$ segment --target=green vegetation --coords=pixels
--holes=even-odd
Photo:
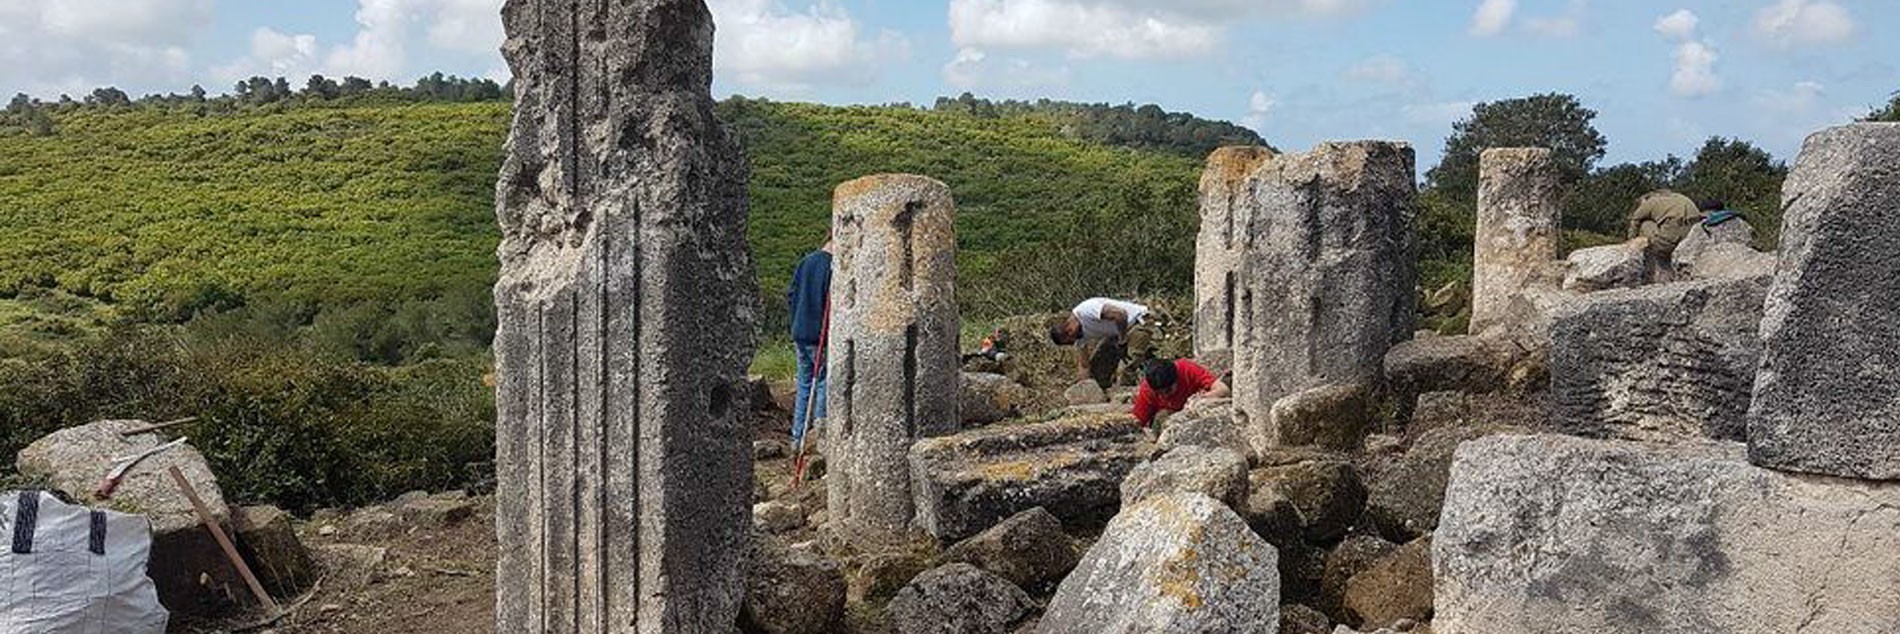
[[[252,78],[221,97],[192,92],[135,99],[111,87],[51,104],[16,97],[0,115],[0,328],[0,473],[21,445],[55,428],[110,417],[201,417],[186,432],[204,450],[235,500],[270,500],[296,510],[365,502],[410,489],[480,486],[492,448],[494,398],[486,380],[494,317],[488,290],[496,276],[493,191],[509,110],[506,85],[431,74],[411,88],[313,77],[296,90],[284,79]],[[838,107],[731,98],[717,108],[749,151],[750,239],[758,260],[766,342],[753,370],[776,377],[789,375],[795,360],[784,342],[784,290],[796,259],[822,242],[829,224],[831,190],[842,181],[878,172],[918,172],[947,182],[958,201],[959,291],[969,341],[1005,316],[1047,313],[1088,295],[1138,296],[1162,302],[1185,297],[1192,277],[1197,182],[1203,155],[1220,144],[1265,143],[1247,129],[1147,106],[982,100],[966,94],[923,110],[905,105]],[[1634,197],[1661,186],[1728,200],[1773,242],[1783,164],[1743,140],[1711,139],[1690,159],[1598,167],[1607,141],[1593,127],[1594,112],[1569,95],[1541,95],[1481,105],[1452,131],[1445,161],[1431,170],[1419,201],[1422,282],[1435,298],[1468,294],[1477,156],[1484,148],[1529,145],[1558,148],[1566,171],[1565,246],[1572,248],[1615,240]],[[1426,323],[1449,332],[1464,328],[1460,314],[1432,314]]]
[[[431,77],[411,89],[314,78],[299,92],[281,80],[252,79],[227,96],[171,95],[135,99],[105,88],[79,102],[43,103],[17,98],[0,120],[0,273],[0,472],[21,445],[54,429],[108,417],[201,417],[184,432],[207,454],[235,500],[269,500],[296,510],[365,502],[411,489],[478,486],[492,446],[493,394],[484,383],[494,319],[488,292],[496,273],[492,192],[510,108],[493,84]],[[789,104],[733,98],[718,109],[747,146],[751,168],[751,234],[760,269],[767,338],[783,330],[783,290],[795,259],[821,242],[828,227],[831,189],[841,181],[877,172],[921,172],[949,183],[959,202],[960,295],[970,324],[1009,314],[1051,309],[1085,294],[1184,294],[1191,276],[1199,144],[1258,140],[1231,127],[1153,109],[1052,103],[991,105],[1005,112]],[[775,375],[791,373],[790,349],[768,341],[754,368]]]
[[[1896,92],[1890,101],[1886,105],[1876,109],[1867,116],[1866,121],[1879,122],[1900,122],[1900,92]]]
[[[1448,285],[1469,289],[1479,156],[1488,147],[1552,147],[1566,190],[1562,205],[1565,250],[1612,243],[1626,235],[1626,219],[1640,195],[1658,189],[1674,189],[1695,198],[1714,198],[1741,212],[1757,231],[1760,248],[1774,249],[1781,222],[1780,189],[1788,168],[1761,149],[1741,139],[1711,138],[1687,161],[1672,155],[1661,160],[1598,167],[1608,142],[1593,126],[1596,113],[1572,95],[1546,94],[1476,105],[1471,115],[1457,122],[1446,142],[1445,158],[1428,172],[1420,197],[1420,237],[1421,283],[1426,289],[1439,289]],[[1453,315],[1427,315],[1427,324],[1445,331],[1462,330],[1462,320]]]

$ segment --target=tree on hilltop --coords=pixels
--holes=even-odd
[[[1597,112],[1584,106],[1574,95],[1550,93],[1479,104],[1473,107],[1472,114],[1454,124],[1452,133],[1446,140],[1444,159],[1426,174],[1429,186],[1454,201],[1475,203],[1480,155],[1485,149],[1511,147],[1541,147],[1551,149],[1566,185],[1574,184],[1590,173],[1606,152],[1607,139],[1592,125]]]

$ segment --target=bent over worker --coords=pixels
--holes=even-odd
[[[1154,436],[1158,415],[1164,412],[1178,412],[1185,408],[1190,400],[1198,396],[1210,398],[1224,398],[1230,394],[1229,386],[1200,365],[1188,359],[1154,360],[1148,363],[1133,402],[1132,413],[1144,429]]]
[[[1060,346],[1074,346],[1077,380],[1093,379],[1106,386],[1114,383],[1118,371],[1111,369],[1106,371],[1107,376],[1094,376],[1089,369],[1091,356],[1107,355],[1110,369],[1120,365],[1138,370],[1141,364],[1152,358],[1152,332],[1142,324],[1150,308],[1133,302],[1097,297],[1083,301],[1074,308],[1065,320],[1052,326],[1049,335],[1052,342]],[[1126,372],[1131,379],[1133,372]]]

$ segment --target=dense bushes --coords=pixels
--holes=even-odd
[[[493,394],[482,382],[488,363],[483,355],[436,359],[394,368],[322,352],[297,323],[299,310],[279,305],[205,316],[184,326],[118,326],[67,345],[0,360],[0,471],[9,470],[15,451],[40,436],[65,426],[112,418],[165,419],[197,415],[200,420],[179,430],[207,455],[227,495],[236,500],[273,502],[295,510],[372,501],[416,488],[443,489],[467,484],[466,465],[487,460],[492,453]]]

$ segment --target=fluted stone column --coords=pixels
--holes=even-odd
[[[914,440],[955,432],[959,427],[959,316],[954,294],[956,242],[953,224],[955,209],[949,189],[937,180],[911,175],[875,175],[844,183],[834,193],[833,228],[835,247],[828,354],[830,419],[827,423],[828,509],[848,534],[869,539],[903,534],[911,525],[914,511],[908,453]]]
[[[750,422],[742,417],[744,372],[754,349],[755,274],[746,242],[746,170],[740,150],[714,117],[710,93],[713,23],[701,0],[627,0],[608,4],[570,0],[509,0],[503,8],[506,57],[516,77],[515,113],[497,188],[497,214],[502,231],[500,279],[495,289],[499,326],[494,346],[497,368],[497,632],[682,633],[730,631],[743,597],[738,565],[748,536],[751,489]]]
[[[1558,285],[1545,277],[1559,256],[1561,195],[1558,171],[1550,150],[1542,148],[1503,148],[1486,150],[1481,154],[1475,241],[1470,333],[1481,333],[1497,327],[1512,327],[1508,322],[1511,302],[1524,291],[1541,284]]]
[[[1234,379],[1236,417],[1256,448],[1307,442],[1276,430],[1270,411],[1276,401],[1295,392],[1330,386],[1357,386],[1371,390],[1379,385],[1385,354],[1394,343],[1410,338],[1414,321],[1416,275],[1412,200],[1415,193],[1414,152],[1408,144],[1368,141],[1322,144],[1308,153],[1283,155],[1265,164],[1254,180],[1253,208],[1247,230],[1252,239],[1242,258]]]
[[[1196,243],[1195,276],[1195,302],[1193,349],[1197,359],[1219,363],[1222,357],[1231,358],[1237,310],[1236,304],[1237,270],[1243,251],[1248,208],[1252,205],[1247,180],[1261,165],[1275,157],[1271,149],[1255,146],[1233,146],[1216,149],[1208,158],[1199,186],[1200,223]]]

